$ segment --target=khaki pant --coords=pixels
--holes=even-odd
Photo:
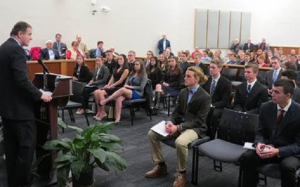
[[[188,129],[180,133],[175,133],[174,135],[170,135],[166,137],[164,137],[161,135],[151,130],[148,133],[148,137],[150,141],[151,154],[153,162],[156,164],[163,162],[164,162],[163,154],[162,153],[160,144],[160,140],[166,139],[174,137],[177,137],[175,143],[177,154],[177,171],[179,172],[186,171],[188,155],[188,144],[193,141],[199,138],[197,134],[194,130]]]

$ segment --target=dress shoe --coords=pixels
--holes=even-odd
[[[167,167],[166,165],[162,166],[156,165],[152,170],[147,172],[145,175],[146,178],[154,178],[165,175],[169,172],[167,172]]]
[[[184,187],[187,180],[187,177],[185,173],[184,174],[182,173],[177,173],[176,176],[176,178],[173,184],[173,187]]]

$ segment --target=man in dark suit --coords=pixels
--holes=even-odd
[[[260,43],[258,43],[258,49],[260,49],[264,51],[269,51],[270,49],[269,44],[266,43],[266,39],[264,38],[262,38],[262,42]]]
[[[244,44],[243,49],[245,52],[253,52],[254,50],[254,44],[252,43],[250,38],[246,41],[248,42]]]
[[[292,96],[292,100],[298,103],[299,105],[300,103],[300,89],[297,85],[296,83],[297,81],[297,75],[296,71],[292,70],[287,70],[282,72],[281,79],[289,80],[293,81],[294,85],[295,83],[295,88],[294,92]]]
[[[203,86],[204,89],[208,94],[209,92],[212,99],[212,108],[208,116],[209,122],[209,129],[210,137],[213,138],[215,137],[215,134],[218,127],[219,121],[221,117],[223,109],[228,107],[230,106],[231,98],[231,90],[232,86],[230,81],[228,79],[221,75],[222,68],[224,63],[220,60],[212,60],[210,63],[209,71],[211,76],[209,78],[205,83]]]
[[[258,65],[254,63],[249,64],[245,66],[244,74],[245,78],[247,81],[237,86],[235,94],[234,103],[234,110],[244,112],[250,113],[257,114],[259,113],[259,109],[262,103],[268,101],[268,95],[267,88],[257,80],[258,70],[259,70]]]
[[[181,59],[180,66],[182,70],[182,74],[185,75],[186,70],[187,72],[188,67],[190,67],[191,66],[189,62],[187,60],[188,54],[186,52],[182,52],[181,57]]]
[[[136,55],[135,51],[132,51],[132,50],[128,52],[128,66],[129,72],[133,72],[132,71],[134,67],[134,63],[136,59],[135,60]]]
[[[265,82],[268,88],[268,92],[270,95],[272,87],[274,82],[278,79],[280,79],[282,71],[281,64],[279,58],[274,56],[274,57],[271,58],[271,62],[273,69],[274,70],[269,70],[266,74],[266,78]]]
[[[90,52],[89,57],[91,58],[95,58],[101,56],[101,57],[105,57],[105,54],[103,46],[104,45],[103,41],[98,41],[97,43],[97,47],[96,49],[92,49]]]
[[[47,40],[46,43],[46,48],[42,49],[40,55],[40,59],[43,60],[55,60],[60,58],[59,52],[55,49],[53,48],[53,44],[52,40]]]
[[[162,54],[166,49],[171,47],[170,41],[166,38],[166,34],[164,34],[163,33],[162,38],[163,39],[159,40],[158,45],[158,50],[159,54]]]
[[[294,85],[292,81],[288,80],[278,80],[274,83],[272,95],[272,102],[268,102],[262,105],[259,117],[259,125],[254,142],[255,151],[249,150],[242,155],[242,159],[241,165],[243,172],[243,187],[256,187],[258,182],[258,176],[257,167],[262,164],[277,163],[280,165],[281,175],[281,187],[292,187],[296,186],[296,171],[300,166],[300,161],[299,157],[300,153],[300,109],[300,105],[291,100],[294,90]]]
[[[65,43],[61,42],[62,35],[58,33],[55,36],[56,41],[53,44],[53,48],[57,50],[59,52],[60,58],[65,58],[65,54],[67,49],[67,45]]]
[[[186,171],[188,155],[188,144],[197,139],[205,136],[207,129],[206,121],[207,115],[210,109],[211,100],[209,94],[199,85],[206,81],[206,78],[202,71],[198,67],[192,66],[186,71],[185,78],[185,84],[187,88],[181,90],[179,97],[179,101],[175,108],[175,109],[170,120],[166,122],[165,131],[170,134],[165,137],[151,130],[149,131],[148,135],[150,142],[152,160],[156,165],[153,169],[145,174],[145,177],[150,178],[155,178],[167,174],[167,167],[164,160],[160,145],[160,140],[176,137],[175,146],[176,144],[177,158],[177,176],[173,184],[173,187],[180,187],[184,186],[187,180]]]
[[[144,61],[144,67],[147,68],[150,64],[150,59],[154,56],[152,51],[148,50],[150,51],[147,51],[147,56],[145,60]]]
[[[34,109],[34,101],[38,101],[42,100],[48,102],[52,99],[51,96],[43,94],[33,85],[29,79],[25,53],[22,47],[24,46],[28,46],[32,37],[32,29],[30,25],[24,22],[17,22],[14,26],[11,32],[11,38],[1,45],[0,50],[0,113],[4,126],[4,133],[7,176],[8,186],[11,187],[28,186],[30,181],[30,177],[32,161],[35,149],[36,133]]]
[[[110,75],[108,79],[108,81],[113,73],[113,69],[114,71],[115,67],[116,69],[118,64],[117,61],[114,60],[113,56],[113,52],[111,50],[107,50],[105,53],[106,57],[106,60],[104,64],[107,68],[108,67]]]

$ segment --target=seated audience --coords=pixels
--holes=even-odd
[[[130,73],[134,68],[134,63],[136,59],[135,60],[136,55],[135,51],[131,51],[133,50],[129,51],[127,57],[128,55],[128,67]]]
[[[111,46],[110,51],[112,52],[113,56],[114,57],[118,57],[119,55],[119,53],[115,52],[115,47],[113,46]]]
[[[263,55],[261,55],[257,57],[257,63],[259,67],[259,68],[264,67],[270,67],[268,66],[270,65],[265,63],[265,59],[264,59]]]
[[[250,38],[246,41],[248,42],[244,44],[243,49],[245,52],[253,52],[254,50],[254,44],[252,43]]]
[[[163,77],[164,75],[169,69],[169,62],[167,58],[162,54],[160,55],[159,56],[159,63],[161,64],[159,64],[162,74]]]
[[[150,79],[152,83],[152,85],[153,90],[155,90],[155,86],[161,82],[162,75],[159,65],[158,59],[156,57],[152,57],[151,59],[150,57],[150,64],[146,69],[147,75],[149,80]]]
[[[53,44],[52,40],[47,40],[46,43],[46,48],[43,48],[40,53],[40,59],[43,60],[55,60],[60,58],[59,52],[55,49],[53,48]]]
[[[108,67],[110,75],[110,76],[112,75],[115,68],[117,68],[118,64],[114,58],[113,57],[113,52],[110,50],[108,50],[105,52],[106,60],[104,64],[107,68]]]
[[[66,59],[76,59],[77,56],[81,56],[85,57],[85,56],[84,52],[80,49],[77,47],[79,46],[77,41],[73,41],[71,45],[71,49],[70,47],[66,52]]]
[[[147,54],[147,56],[144,62],[144,67],[147,68],[150,64],[150,59],[154,56],[152,51],[148,51]]]
[[[194,66],[196,66],[202,69],[204,74],[207,75],[209,74],[208,67],[201,62],[201,56],[202,55],[198,54],[194,56]]]
[[[175,55],[171,52],[171,48],[167,48],[164,52],[165,57],[168,59],[169,59]]]
[[[210,62],[212,60],[208,55],[208,51],[203,51],[202,55],[203,53],[203,56],[201,58],[201,62]]]
[[[237,86],[235,93],[234,104],[234,110],[244,112],[250,113],[257,114],[259,113],[259,109],[262,103],[268,101],[268,95],[267,88],[257,80],[257,76],[259,71],[258,65],[255,63],[249,63],[249,64],[245,66],[244,74],[245,78],[247,81]]]
[[[58,50],[60,57],[61,58],[65,58],[66,54],[65,54],[67,49],[67,45],[65,43],[61,42],[62,35],[58,33],[55,36],[55,40],[56,40],[53,44],[53,48],[57,50]]]
[[[282,72],[288,70],[292,70],[297,71],[297,68],[296,64],[295,64],[291,62],[285,62],[282,67]]]
[[[186,88],[182,89],[179,96],[179,101],[175,108],[170,120],[166,123],[165,131],[170,134],[165,137],[151,130],[148,132],[148,136],[150,143],[150,147],[152,160],[156,166],[150,171],[145,174],[145,177],[150,178],[156,178],[168,174],[167,167],[162,152],[159,140],[171,138],[176,138],[175,142],[177,155],[177,165],[176,169],[177,171],[176,178],[173,184],[173,187],[183,187],[187,181],[187,175],[186,175],[188,156],[188,144],[193,141],[206,135],[207,128],[206,121],[207,115],[210,109],[211,100],[210,97],[204,89],[200,85],[208,79],[199,68],[194,66],[190,66],[187,71],[184,79]]]
[[[235,39],[231,46],[231,48],[230,48],[233,53],[237,54],[239,50],[243,50],[243,46],[240,42],[239,39]]]
[[[209,112],[208,118],[210,122],[210,130],[209,134],[211,138],[214,138],[219,122],[220,119],[222,114],[223,108],[227,108],[230,107],[231,97],[231,87],[232,87],[231,83],[228,79],[221,75],[221,73],[223,66],[223,62],[220,60],[211,60],[209,68],[209,72],[210,76],[206,82],[204,83],[203,88],[206,92],[210,94],[212,101],[213,112]]]
[[[297,63],[297,56],[295,55],[291,55],[290,58],[290,62],[296,65],[298,71],[298,68],[300,71],[300,64]]]
[[[90,71],[88,67],[85,62],[83,57],[79,55],[76,59],[76,63],[73,74],[73,80],[75,81],[84,82],[82,83],[87,83],[91,80],[92,76]]]
[[[218,49],[214,51],[214,56],[213,54],[214,58],[219,58],[217,59],[222,60],[222,55],[221,57],[222,53],[220,49]]]
[[[241,62],[240,65],[247,65],[251,62],[254,62],[252,61],[251,60],[251,53],[247,52],[246,52],[244,56],[244,62]]]
[[[202,54],[198,46],[195,46],[194,51],[193,53],[192,51],[191,57],[194,58],[195,54],[196,53],[200,54],[202,57]]]
[[[86,56],[89,54],[89,51],[86,44],[82,42],[82,37],[79,35],[76,36],[76,41],[78,42],[79,48],[80,49],[83,51]]]
[[[293,81],[293,82],[295,86],[294,94],[292,96],[292,100],[293,100],[299,104],[300,104],[300,89],[297,84],[297,72],[292,70],[287,70],[282,72],[281,79],[289,80]]]
[[[266,43],[266,39],[264,38],[262,38],[262,42],[258,44],[258,49],[261,49],[263,51],[269,51],[270,49],[269,44]]]
[[[183,51],[184,50],[180,50],[177,52],[177,56],[178,60],[181,60],[181,55]]]
[[[238,63],[236,60],[236,55],[234,54],[230,54],[230,57],[228,62],[226,63],[229,64],[237,65]]]
[[[101,56],[101,57],[105,57],[105,53],[103,45],[104,45],[104,42],[102,41],[98,41],[97,43],[97,47],[96,49],[92,49],[89,54],[89,58],[95,58]]]
[[[88,107],[88,101],[91,93],[98,89],[99,89],[105,86],[108,80],[110,74],[109,73],[109,69],[104,65],[103,64],[103,57],[97,57],[95,63],[95,70],[94,70],[92,79],[90,80],[88,84],[84,89],[83,94],[84,104],[84,108],[87,109]],[[84,113],[84,109],[82,108],[80,109],[78,109],[77,114],[82,114]]]
[[[164,74],[163,79],[161,84],[157,84],[156,87],[155,91],[155,95],[154,110],[156,110],[156,112],[159,108],[159,106],[161,94],[167,93],[173,96],[177,96],[179,93],[181,80],[182,80],[182,72],[180,67],[178,63],[177,62],[177,58],[175,57],[171,57],[170,62],[170,66],[167,72]]]
[[[115,92],[110,96],[106,99],[100,101],[100,106],[104,105],[112,100],[116,99],[115,108],[115,122],[119,122],[121,118],[122,102],[126,99],[132,99],[132,100],[136,99],[140,99],[143,97],[144,93],[144,87],[146,86],[147,80],[147,75],[145,71],[144,64],[145,63],[141,60],[136,60],[134,63],[134,68],[130,74],[126,81],[126,84],[120,89]]]
[[[182,74],[186,74],[185,73],[187,69],[190,65],[191,64],[187,61],[188,57],[188,54],[186,52],[182,52],[181,56],[181,60],[180,65],[182,72]]]
[[[280,79],[282,71],[281,64],[278,57],[273,57],[271,60],[271,62],[273,69],[268,71],[266,75],[266,81],[265,81],[268,88],[268,92],[271,93],[271,90],[274,83],[277,79]]]
[[[124,85],[129,72],[127,64],[127,59],[126,55],[122,54],[118,56],[118,65],[116,69],[114,69],[113,74],[110,79],[107,85],[104,86],[102,90],[97,89],[99,90],[94,91],[95,102],[98,104],[97,107],[97,113],[94,117],[95,120],[100,121],[107,116],[104,105],[99,105],[99,103],[103,100],[104,100],[106,95],[111,95],[119,89],[123,87]]]
[[[278,163],[281,174],[281,187],[292,187],[296,186],[297,177],[296,170],[300,168],[300,160],[298,156],[300,153],[300,109],[300,105],[290,99],[294,92],[294,85],[292,81],[288,80],[276,80],[272,89],[272,102],[268,102],[262,105],[259,117],[259,126],[255,137],[254,144],[255,150],[249,150],[242,155],[241,162],[241,167],[243,174],[242,183],[243,187],[256,187],[258,183],[258,173],[257,168],[263,164]]]

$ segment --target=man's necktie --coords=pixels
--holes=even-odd
[[[216,82],[217,81],[213,80],[212,81],[210,92],[211,97],[212,97],[215,91],[216,86]]]
[[[60,44],[58,41],[57,45],[57,49],[59,53],[59,55],[61,55],[61,51]]]
[[[194,93],[193,90],[189,90],[188,100],[188,104],[190,102],[191,98],[192,98]]]
[[[251,84],[248,84],[247,89],[247,93],[250,94],[251,90]]]
[[[272,80],[272,86],[277,79],[277,75],[279,73],[275,70],[274,69]]]
[[[276,125],[277,123],[276,127],[278,128],[284,116],[285,110],[281,109],[279,109],[280,111],[280,113],[277,117],[277,122]]]

